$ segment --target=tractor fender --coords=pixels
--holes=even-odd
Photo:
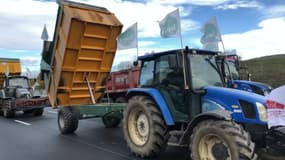
[[[173,118],[172,114],[171,113],[167,104],[164,99],[160,93],[157,89],[149,88],[132,88],[134,89],[129,89],[127,93],[127,99],[129,99],[134,96],[141,95],[147,96],[153,99],[154,102],[156,103],[160,110],[162,114],[164,120],[167,125],[173,125],[175,124]]]
[[[187,127],[182,136],[180,140],[180,144],[182,145],[186,145],[189,144],[190,136],[191,135],[193,130],[196,125],[202,121],[211,119],[218,120],[222,120],[231,121],[232,119],[231,114],[233,113],[227,110],[221,109],[217,109],[215,110],[214,110],[206,112],[199,114],[196,116],[189,122]]]

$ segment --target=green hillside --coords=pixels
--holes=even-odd
[[[267,56],[248,60],[242,61],[241,64],[242,66],[246,65],[250,69],[248,69],[252,76],[251,77],[252,81],[256,81],[265,83],[269,84],[275,88],[276,87],[283,85],[285,85],[285,54],[280,54],[282,55]]]

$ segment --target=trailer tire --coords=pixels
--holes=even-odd
[[[144,96],[134,96],[128,101],[127,107],[124,111],[123,122],[123,127],[124,137],[127,143],[127,145],[131,152],[137,156],[144,158],[148,158],[157,156],[160,153],[165,150],[169,136],[168,129],[165,123],[160,111],[157,107],[156,103],[148,97]]]
[[[76,108],[68,107],[64,107],[60,109],[58,113],[58,126],[61,133],[62,134],[69,134],[74,133],[74,131],[78,128],[79,114]]]
[[[113,128],[117,127],[120,123],[121,122],[121,118],[112,116],[105,115],[107,116],[103,116],[102,119],[102,121],[105,127],[108,128]]]
[[[219,159],[224,160],[228,159],[235,160],[257,160],[257,155],[255,152],[255,145],[252,141],[248,132],[245,131],[242,126],[236,123],[231,121],[215,120],[206,120],[199,123],[194,129],[191,136],[190,141],[190,145],[191,159],[195,160],[206,159]]]
[[[34,109],[32,113],[33,113],[34,116],[42,116],[44,111],[44,109],[42,108],[37,108],[39,109]]]
[[[24,110],[24,112],[23,110],[24,114],[29,114],[33,113],[33,110]]]
[[[3,113],[3,116],[6,118],[11,118],[15,117],[15,111],[14,110],[10,110],[12,103],[11,105],[12,101],[10,100],[4,100],[4,105],[2,109]]]

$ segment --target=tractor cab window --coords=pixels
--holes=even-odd
[[[183,74],[182,69],[179,64],[177,58],[177,54],[168,54],[170,55],[165,55],[160,57],[157,61],[156,63],[155,76],[155,82],[156,84],[169,85],[167,86],[171,85],[174,87],[178,87],[178,88],[182,87],[184,83],[183,80]]]
[[[225,71],[228,76],[231,72],[231,77],[235,80],[239,79],[239,75],[238,71],[236,67],[236,64],[232,61],[227,61],[228,67],[229,67],[229,71],[226,69]]]
[[[18,87],[25,88],[29,88],[28,82],[26,78],[10,78],[8,83],[9,85],[7,86],[12,87]]]
[[[212,61],[213,56],[203,55],[190,55],[189,53],[188,58],[190,62],[192,84],[192,88],[195,89],[201,89],[207,86],[223,86],[223,82],[222,81],[219,73],[213,60]]]
[[[140,84],[142,87],[147,86],[151,86],[153,82],[154,72],[154,61],[146,61],[141,65],[143,65],[141,69],[140,82]]]

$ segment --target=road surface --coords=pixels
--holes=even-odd
[[[43,115],[39,117],[35,117],[32,115],[25,115],[21,112],[17,113],[16,117],[11,119],[7,119],[1,116],[0,117],[0,160],[136,160],[140,159],[131,154],[127,147],[123,138],[123,135],[121,127],[110,129],[105,128],[100,119],[88,119],[79,121],[79,126],[75,134],[69,135],[61,135],[57,126],[57,111],[50,108],[46,108]],[[165,152],[164,152],[156,159],[161,160],[189,160],[189,151],[185,148],[172,146],[168,146]]]

